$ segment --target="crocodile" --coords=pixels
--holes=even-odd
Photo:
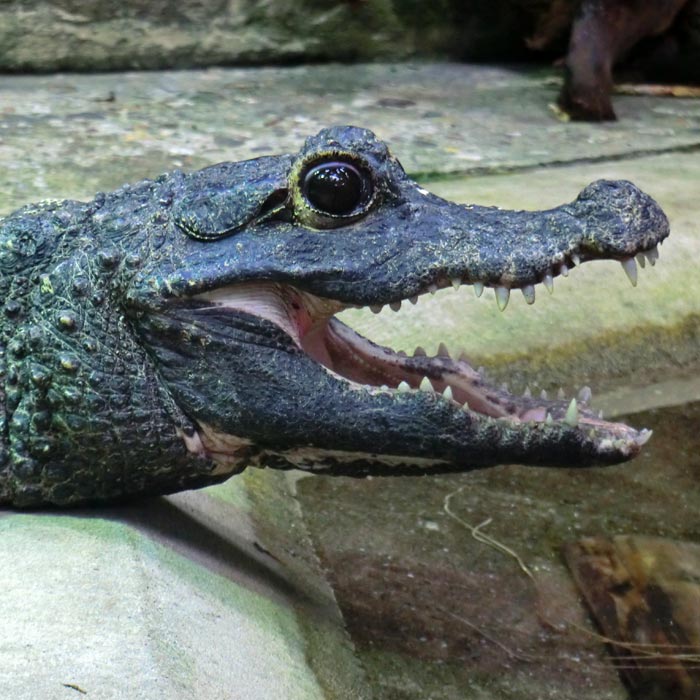
[[[443,345],[434,357],[419,348],[411,355],[372,343],[335,317],[347,307],[394,308],[444,288],[471,285],[478,294],[490,286],[502,308],[516,288],[532,303],[537,285],[551,286],[554,277],[585,261],[617,259],[632,277],[636,260],[654,262],[670,225],[657,203],[629,182],[600,180],[586,187],[573,202],[545,211],[516,211],[446,202],[410,179],[386,145],[368,130],[347,126],[329,128],[306,140],[299,153],[220,163],[192,173],[176,171],[96,196],[91,202],[52,201],[26,206],[0,220],[1,362],[0,502],[18,507],[62,506],[173,492],[220,482],[248,466],[303,469],[317,473],[351,475],[421,475],[477,469],[503,463],[574,467],[617,463],[636,456],[650,432],[604,420],[583,401],[513,395],[491,383],[462,356],[453,357]]]

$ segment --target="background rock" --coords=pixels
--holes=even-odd
[[[134,0],[118,3],[105,0],[84,4],[71,0],[31,0],[0,5],[0,69],[12,71],[49,71],[64,70],[93,71],[202,66],[221,64],[282,63],[303,61],[399,58],[413,53],[440,51],[454,41],[450,0],[437,0],[417,15],[415,2],[394,3],[389,0],[374,0],[370,3],[351,3],[340,0],[298,0],[291,2],[276,0],[186,0],[177,3]]]

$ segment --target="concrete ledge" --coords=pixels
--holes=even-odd
[[[0,693],[8,700],[61,700],[85,695],[102,699],[146,698],[156,700],[233,698],[302,700],[368,697],[332,595],[319,570],[283,474],[256,473],[233,480],[223,486],[111,509],[23,514],[3,512],[0,518],[0,616],[4,620],[0,643]],[[286,523],[278,531],[269,525],[262,534],[256,524],[271,516]],[[252,503],[264,492],[269,512],[254,512]]]
[[[497,174],[546,166],[614,161],[666,152],[694,152],[700,148],[700,100],[626,96],[615,99],[620,122],[600,125],[559,122],[548,109],[559,91],[559,77],[551,70],[427,63],[423,64],[322,65],[293,68],[233,69],[94,75],[4,76],[0,88],[0,215],[29,201],[47,198],[90,198],[96,193],[176,168],[195,169],[213,163],[297,150],[305,138],[332,124],[353,124],[372,129],[388,142],[409,173],[422,179],[460,180],[463,176]],[[487,178],[478,188],[479,197],[499,190],[498,179]],[[526,207],[534,206],[529,197],[518,200]],[[501,189],[500,202],[508,201]]]

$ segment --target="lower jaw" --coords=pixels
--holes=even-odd
[[[488,384],[482,374],[471,366],[464,356],[454,359],[442,343],[438,355],[429,357],[419,349],[411,356],[380,346],[365,338],[334,317],[314,328],[313,332],[301,338],[302,347],[309,356],[349,382],[371,389],[404,391],[421,390],[439,393],[459,406],[493,418],[507,418],[515,422],[526,421],[545,421],[548,408],[530,397],[517,398]]]
[[[585,432],[591,437],[631,440],[637,435],[636,431],[623,424],[606,422],[586,406],[591,391],[584,387],[578,399],[549,399],[544,392],[540,397],[533,397],[527,392],[522,396],[511,395],[505,389],[492,386],[481,372],[474,369],[464,357],[453,358],[442,344],[437,356],[429,357],[419,349],[412,357],[378,345],[360,335],[337,319],[329,318],[316,324],[310,332],[300,337],[300,343],[306,354],[342,379],[366,391],[410,392],[423,391],[439,394],[453,405],[454,410],[467,410],[488,418],[504,420],[514,424],[533,423],[562,423]]]

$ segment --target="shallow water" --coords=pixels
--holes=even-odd
[[[654,429],[654,435],[641,457],[626,465],[588,470],[560,470],[504,466],[470,474],[436,477],[357,480],[321,477],[300,480],[297,490],[314,543],[331,581],[358,654],[378,698],[385,700],[499,698],[537,699],[546,698],[627,698],[627,693],[611,663],[577,591],[562,555],[563,545],[585,536],[649,535],[700,543],[700,402],[653,409],[627,416],[624,421]],[[675,396],[646,390],[638,395],[638,405],[673,402]],[[470,528],[486,522],[480,531],[500,544],[478,542]]]

